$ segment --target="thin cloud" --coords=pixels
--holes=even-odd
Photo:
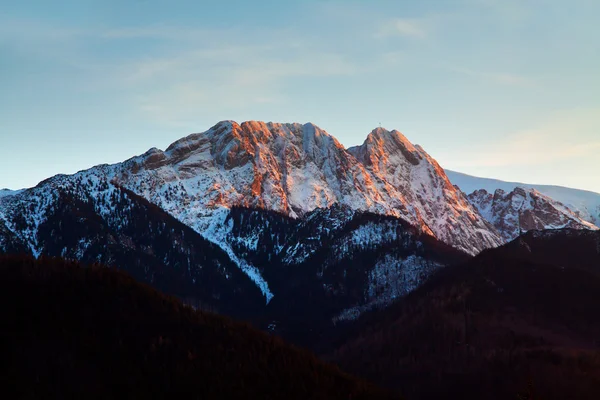
[[[547,132],[535,130],[515,133],[506,138],[506,142],[492,143],[485,146],[490,150],[480,150],[469,160],[463,162],[461,166],[493,167],[518,166],[531,166],[549,164],[563,160],[593,156],[600,148],[600,141],[588,143],[570,143],[564,140],[557,139]]]
[[[524,86],[529,86],[533,84],[532,80],[524,76],[516,74],[509,73],[495,72],[489,72],[477,71],[466,68],[452,67],[449,70],[459,73],[470,76],[472,77],[489,81],[499,84],[507,85]]]
[[[316,42],[294,31],[267,28],[253,32],[252,37],[244,36],[235,27],[221,30],[210,30],[171,26],[126,27],[110,29],[85,28],[69,29],[25,20],[22,24],[0,24],[0,34],[9,38],[13,36],[21,42],[28,40],[27,49],[42,58],[62,64],[67,63],[80,66],[84,75],[90,77],[82,82],[84,89],[105,91],[115,88],[123,92],[122,101],[130,103],[132,112],[171,126],[195,118],[199,110],[214,112],[225,110],[232,112],[252,104],[284,103],[291,94],[285,91],[290,81],[299,78],[316,78],[354,75],[361,70],[361,60],[352,61],[342,53],[338,54],[321,41]],[[132,55],[98,59],[94,57],[94,53],[86,51],[85,40],[98,38],[118,41],[127,40],[148,40],[153,43],[164,42],[157,46],[150,46],[143,56]],[[27,36],[19,35],[24,26]]]
[[[597,117],[600,113],[600,109],[579,109],[558,112],[539,127],[534,129],[524,130],[509,134],[500,140],[475,147],[466,150],[471,157],[453,163],[453,167],[504,167],[550,165],[559,161],[571,160],[585,158],[596,158],[600,148],[600,122]]]
[[[206,29],[166,26],[145,26],[143,27],[127,27],[115,28],[97,32],[97,35],[103,38],[112,39],[152,39],[178,41],[186,41],[202,39],[208,39],[225,35],[227,31],[218,31]]]
[[[396,18],[388,21],[382,25],[376,35],[376,37],[383,38],[393,36],[399,36],[417,38],[421,39],[426,37],[430,28],[430,22],[424,19],[416,19]]]
[[[139,111],[151,118],[165,124],[178,124],[195,116],[200,108],[205,112],[219,112],[223,110],[243,109],[253,104],[284,103],[288,95],[283,89],[284,83],[294,78],[309,77],[315,78],[335,76],[351,76],[359,71],[359,67],[338,54],[318,53],[307,57],[302,53],[283,55],[278,52],[258,51],[253,47],[235,47],[231,49],[223,48],[217,52],[212,50],[200,51],[192,51],[181,55],[173,60],[159,59],[144,61],[130,67],[123,75],[125,81],[138,86],[147,83],[149,87],[133,99]]]

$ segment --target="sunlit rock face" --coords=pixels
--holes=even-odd
[[[24,243],[37,255],[43,250],[38,241],[38,228],[54,206],[58,190],[67,190],[96,204],[101,218],[113,218],[112,214],[104,208],[123,188],[157,206],[225,251],[231,260],[260,288],[268,300],[272,294],[259,266],[253,264],[240,249],[240,243],[252,238],[238,237],[234,233],[229,211],[236,206],[278,213],[291,219],[301,219],[316,210],[337,207],[331,214],[340,216],[340,224],[355,212],[368,212],[400,218],[424,233],[467,253],[474,254],[486,248],[500,245],[503,241],[496,231],[467,200],[463,193],[450,184],[443,170],[421,147],[412,145],[400,132],[379,128],[372,131],[362,145],[347,149],[334,137],[313,124],[286,124],[249,121],[241,124],[223,120],[205,132],[193,134],[174,142],[164,151],[154,148],[144,154],[114,165],[101,165],[71,176],[59,175],[42,182],[37,188],[0,198],[0,221],[9,221],[2,229],[18,234],[10,242],[13,247]],[[300,253],[319,250],[314,246],[313,232],[306,231],[306,237],[298,236],[296,240],[306,245],[287,249],[290,260],[295,260]],[[28,219],[22,230],[16,222]],[[378,242],[377,236],[364,240]],[[15,211],[14,204],[21,204],[19,211]],[[280,248],[269,251],[276,254]],[[22,211],[25,215],[15,219]]]
[[[205,132],[191,135],[174,143],[164,152],[154,149],[145,154],[113,167],[111,173],[117,182],[165,209],[187,224],[202,231],[205,218],[219,207],[245,206],[273,210],[296,218],[316,208],[326,208],[337,202],[354,209],[401,217],[443,241],[473,254],[485,248],[501,244],[501,240],[491,225],[470,205],[465,196],[451,185],[440,166],[420,146],[413,146],[401,133],[378,128],[371,132],[361,146],[345,149],[337,139],[313,124],[285,124],[250,121],[241,124],[224,120]]]
[[[571,188],[552,185],[531,184],[516,182],[510,182],[494,179],[477,177],[449,170],[444,170],[452,183],[457,186],[466,194],[470,194],[481,189],[485,189],[489,194],[494,194],[497,189],[502,189],[505,193],[509,193],[520,187],[527,190],[533,189],[545,196],[564,205],[579,218],[600,227],[600,193]]]
[[[533,230],[558,229],[564,228],[585,229],[598,229],[598,227],[582,218],[579,214],[563,204],[544,195],[534,189],[518,187],[508,193],[499,188],[492,194],[483,189],[475,191],[468,196],[469,200],[480,212],[500,233],[505,241],[509,241],[515,238],[522,232]]]

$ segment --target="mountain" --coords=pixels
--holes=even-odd
[[[334,366],[319,361],[313,354],[288,345],[278,338],[214,314],[195,311],[176,300],[136,282],[127,274],[104,267],[81,268],[78,264],[56,259],[21,257],[0,257],[0,311],[8,328],[3,331],[1,344],[3,364],[7,367],[3,382],[3,390],[13,398],[41,399],[56,398],[105,399],[109,398],[274,399],[390,399],[398,397],[342,372]]]
[[[100,165],[73,175],[57,175],[42,182],[35,188],[0,198],[0,221],[26,241],[34,255],[43,254],[43,245],[37,242],[47,240],[37,229],[44,218],[39,210],[53,210],[56,191],[76,191],[80,197],[89,198],[97,213],[106,220],[114,210],[103,209],[103,202],[115,191],[123,190],[149,201],[223,250],[234,264],[248,276],[260,290],[268,304],[275,295],[263,274],[268,262],[258,265],[252,259],[252,253],[243,249],[242,242],[253,238],[234,237],[231,231],[231,210],[236,207],[272,212],[300,221],[314,211],[339,206],[345,207],[344,218],[354,212],[367,212],[399,218],[417,227],[418,231],[432,236],[469,254],[474,254],[485,248],[496,246],[503,242],[493,226],[484,219],[461,192],[451,185],[440,166],[422,148],[412,145],[401,133],[380,128],[370,133],[362,145],[346,150],[333,136],[311,124],[282,124],[251,121],[238,124],[232,121],[222,121],[205,132],[194,134],[175,142],[164,151],[152,149],[142,155],[114,165]],[[280,259],[280,264],[297,264],[298,254],[308,251],[318,252],[310,228],[303,228],[304,237],[294,235],[298,247],[286,249],[288,256]],[[14,218],[29,220],[28,224],[15,224]],[[279,254],[280,249],[275,247],[264,251]],[[329,226],[309,225],[318,230]],[[13,204],[24,204],[16,210]]]
[[[597,226],[581,218],[573,211],[561,203],[550,198],[533,189],[527,189],[518,187],[508,193],[498,188],[493,194],[489,193],[484,189],[480,189],[468,195],[469,200],[489,222],[490,221],[507,242],[519,236],[521,231],[568,228],[598,230]]]
[[[548,231],[532,231],[500,248],[487,250],[464,264],[442,269],[420,288],[385,309],[366,313],[338,339],[334,350],[324,356],[326,360],[336,361],[341,367],[386,387],[397,388],[410,399],[508,399],[512,398],[569,399],[597,399],[600,395],[600,323],[597,317],[600,312],[600,231],[564,229]]]
[[[69,185],[59,185],[52,179],[43,183],[37,187],[0,200],[0,253],[23,253],[38,256],[62,257],[80,261],[87,264],[100,263],[125,270],[141,282],[146,282],[161,290],[178,296],[198,305],[236,316],[247,316],[264,306],[264,297],[255,285],[219,247],[208,241],[191,229],[146,200],[122,188],[102,180],[85,180],[80,176],[70,177]]]
[[[288,340],[313,348],[322,344],[323,337],[341,321],[353,320],[366,311],[385,307],[396,299],[408,294],[427,280],[429,276],[439,269],[468,260],[469,256],[431,237],[399,218],[355,211],[345,206],[335,205],[326,209],[315,209],[297,220],[278,213],[240,208],[232,208],[224,224],[229,227],[225,240],[237,254],[258,268],[275,296],[265,308],[264,320],[258,325],[275,332]]]
[[[346,206],[336,205],[326,209],[316,209],[296,219],[273,211],[240,207],[222,208],[213,216],[210,232],[221,239],[220,247],[211,242],[158,207],[115,183],[79,175],[65,179],[58,177],[47,180],[37,187],[1,200],[0,229],[0,253],[24,253],[36,256],[57,256],[90,264],[99,262],[127,271],[135,278],[169,294],[177,296],[189,304],[251,321],[258,327],[271,330],[297,343],[313,346],[323,332],[332,329],[337,321],[355,318],[366,310],[383,307],[416,288],[438,269],[464,261],[470,256],[442,243],[399,218],[355,211]],[[252,271],[239,269],[240,260]]]
[[[484,189],[490,193],[494,193],[497,189],[501,189],[506,192],[512,192],[515,188],[520,187],[527,189],[533,189],[546,196],[565,205],[580,218],[596,225],[600,227],[600,193],[557,186],[532,184],[513,182],[508,182],[486,178],[476,177],[453,171],[445,170],[447,175],[453,184],[458,186],[464,193],[469,194],[480,189]]]
[[[400,217],[445,242],[471,254],[501,244],[501,240],[493,229],[468,202],[464,195],[450,184],[443,171],[422,149],[412,146],[399,132],[377,129],[370,134],[363,145],[347,150],[332,136],[312,124],[282,124],[251,121],[240,124],[224,120],[205,132],[191,135],[172,144],[164,152],[156,149],[117,165],[95,168],[84,173],[105,177],[149,200],[214,242],[220,243],[219,237],[212,237],[213,218],[219,218],[220,209],[241,206],[276,211],[296,218],[316,208],[326,208],[335,203],[346,205],[353,209]]]
[[[29,249],[26,243],[9,229],[5,221],[0,219],[0,254],[4,253],[15,254],[19,254],[28,253]]]
[[[499,246],[498,237],[494,231],[469,203],[462,192],[453,187],[440,165],[419,146],[414,146],[397,130],[389,131],[379,128],[372,131],[362,145],[347,150],[363,165],[371,177],[371,181],[388,208],[392,207],[393,213],[386,209],[369,208],[370,211],[388,214],[394,214],[401,210],[400,215],[413,224],[420,227],[425,232],[432,234],[442,241],[471,254],[475,254],[484,248]]]

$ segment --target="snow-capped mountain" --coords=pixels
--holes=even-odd
[[[469,203],[464,194],[453,186],[438,163],[419,146],[414,146],[406,137],[396,130],[390,131],[380,128],[372,131],[362,145],[347,150],[367,169],[371,184],[387,206],[383,210],[370,207],[369,211],[401,216],[424,231],[433,235],[442,241],[471,254],[475,254],[483,248],[493,247],[499,244],[496,233]]]
[[[23,253],[35,256],[61,257],[80,261],[87,264],[99,263],[124,270],[138,280],[152,285],[159,289],[197,304],[226,313],[244,316],[264,306],[264,298],[258,288],[219,247],[203,238],[197,233],[143,198],[103,180],[90,180],[79,176],[70,178],[67,185],[59,185],[53,179],[37,187],[12,196],[0,199],[0,253]]]
[[[507,242],[517,237],[522,232],[534,230],[572,228],[577,229],[599,229],[595,225],[581,218],[577,214],[561,203],[548,197],[533,189],[528,189],[518,187],[508,193],[499,188],[492,194],[483,189],[476,190],[468,196],[471,203],[477,207],[482,215],[493,224]]]
[[[580,218],[596,225],[600,227],[600,193],[558,186],[531,184],[515,182],[509,182],[493,179],[477,177],[449,170],[444,170],[453,184],[458,186],[464,193],[469,194],[480,189],[484,189],[490,193],[494,193],[497,189],[501,189],[508,193],[519,187],[529,189],[533,189],[546,196],[565,205]]]
[[[10,231],[17,233],[34,255],[44,254],[44,236],[39,232],[46,214],[41,211],[53,209],[57,192],[66,191],[91,198],[102,218],[114,218],[111,211],[101,206],[116,192],[126,190],[149,201],[221,248],[236,265],[260,288],[268,303],[275,296],[270,284],[263,275],[266,264],[251,248],[263,248],[270,258],[281,257],[280,264],[291,265],[300,264],[322,249],[322,232],[332,236],[354,218],[354,211],[367,212],[400,218],[417,227],[420,231],[472,255],[486,248],[500,245],[503,241],[493,226],[484,219],[461,192],[451,185],[440,166],[420,147],[412,145],[401,133],[380,128],[371,132],[361,146],[346,149],[332,136],[312,124],[285,124],[250,121],[241,124],[231,121],[223,121],[204,132],[191,135],[175,142],[164,151],[153,148],[144,154],[118,164],[97,166],[70,176],[58,175],[39,184],[36,188],[0,198],[0,219]],[[235,234],[231,212],[236,206],[277,213],[286,218],[299,218],[300,234],[296,234],[293,248],[283,242],[265,247],[265,229],[253,227],[252,234]],[[382,239],[373,231],[371,236],[361,239],[373,246]],[[29,220],[27,224],[18,225],[19,218]],[[20,202],[28,205],[18,208],[13,205]],[[326,209],[314,215],[308,215],[318,209]]]
[[[155,149],[118,165],[104,168],[104,172],[121,185],[146,198],[207,237],[212,233],[212,220],[219,207],[246,206],[276,211],[292,217],[298,217],[316,208],[326,208],[337,202],[353,209],[401,217],[443,241],[471,254],[502,243],[494,228],[470,205],[465,196],[451,185],[440,166],[420,148],[414,146],[397,131],[390,132],[380,128],[373,131],[363,145],[347,150],[332,136],[312,124],[284,124],[249,121],[240,124],[224,120],[205,132],[191,135],[172,144],[165,152]]]
[[[75,177],[55,177],[34,188],[0,200],[0,253],[27,253],[36,256],[57,256],[89,263],[97,262],[119,268],[167,293],[183,298],[186,302],[253,321],[262,327],[310,341],[319,339],[313,335],[338,321],[351,319],[374,307],[384,307],[397,298],[411,292],[438,269],[466,260],[468,255],[440,242],[399,218],[357,211],[342,205],[316,209],[296,218],[268,210],[234,207],[230,209],[218,208],[209,231],[222,241],[218,247],[150,202],[112,182],[89,175],[81,174]]]

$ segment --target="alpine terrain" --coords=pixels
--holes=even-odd
[[[273,334],[316,352],[349,371],[415,398],[495,398],[509,398],[528,390],[528,379],[544,385],[544,398],[561,398],[576,389],[577,398],[591,398],[598,393],[597,324],[594,319],[600,306],[593,296],[600,287],[600,233],[590,218],[593,202],[575,208],[530,187],[478,189],[466,195],[422,148],[409,142],[400,132],[378,128],[369,133],[363,144],[346,149],[332,136],[314,125],[222,121],[208,130],[179,139],[163,151],[155,148],[118,164],[97,166],[71,175],[54,175],[30,189],[0,192],[0,253],[21,255],[0,259],[8,314],[26,337],[15,331],[9,341],[15,378],[27,383],[31,393],[56,393],[47,371],[56,371],[56,379],[81,376],[106,396],[112,392],[105,380],[126,384],[131,394],[151,392],[152,385],[139,390],[140,383],[157,380],[160,391],[179,385],[212,394],[209,387],[198,387],[198,374],[213,377],[235,395],[284,392],[293,386],[299,396],[313,390],[330,399],[335,386],[350,385],[338,394],[344,398],[387,398],[387,394],[274,340]],[[191,308],[233,316],[263,330],[262,334],[204,313],[196,313]],[[96,363],[120,365],[118,375],[94,370]],[[27,318],[11,312],[10,297],[17,299]],[[126,276],[177,298],[163,298]],[[86,383],[64,386],[77,393],[85,393]],[[28,362],[32,354],[42,354],[41,364]],[[58,348],[37,343],[49,343],[58,336]],[[151,326],[140,330],[133,320]],[[55,320],[67,324],[57,332]],[[244,378],[229,388],[237,375]],[[567,373],[567,381],[553,378]],[[24,307],[30,297],[35,305]]]
[[[530,203],[529,207],[533,214],[537,214],[537,207],[541,206],[548,211],[548,205],[557,211],[551,211],[550,223],[547,228],[555,228],[560,224],[559,220],[565,221],[564,226],[574,226],[573,221],[584,225],[590,223],[596,226],[600,226],[600,193],[557,186],[532,184],[513,182],[507,182],[493,179],[476,177],[453,171],[445,170],[452,183],[464,191],[479,209],[488,202],[483,199],[490,196],[480,194],[471,196],[475,192],[482,189],[494,196],[498,189],[503,190],[499,194],[501,198],[514,195],[508,195],[518,188],[523,188],[519,193],[528,192],[538,198],[537,204]],[[503,219],[501,210],[484,216],[493,220]],[[542,199],[544,195],[551,200]],[[542,220],[547,217],[539,215]]]
[[[567,206],[544,195],[536,190],[518,187],[509,192],[505,192],[501,189],[497,189],[493,194],[489,193],[484,189],[479,189],[468,195],[468,199],[488,221],[492,223],[501,234],[504,240],[509,241],[517,237],[523,232],[531,230],[554,229],[569,228],[598,230],[597,226],[585,220]]]
[[[0,246],[26,249],[33,255],[52,254],[87,261],[111,262],[111,258],[97,250],[84,256],[95,239],[83,235],[64,243],[60,240],[61,220],[53,216],[73,200],[84,204],[90,218],[114,231],[105,240],[121,235],[124,227],[133,223],[140,229],[147,220],[132,222],[122,216],[133,206],[119,198],[132,199],[137,204],[142,198],[193,230],[205,240],[215,244],[261,291],[267,303],[274,297],[273,284],[264,275],[275,265],[289,266],[308,261],[308,255],[322,256],[323,236],[340,235],[354,235],[356,242],[372,251],[374,247],[404,239],[389,227],[390,222],[377,222],[379,227],[368,229],[353,221],[364,213],[388,216],[417,227],[410,237],[429,236],[470,255],[504,242],[496,230],[469,202],[465,195],[452,185],[439,165],[420,146],[413,146],[401,133],[380,128],[373,130],[362,145],[347,150],[332,136],[312,124],[289,124],[223,121],[204,132],[191,135],[175,142],[164,151],[154,149],[119,164],[98,166],[71,176],[57,175],[42,182],[35,188],[17,192],[4,192],[0,200],[0,232],[4,232]],[[266,214],[257,220],[266,221],[276,214],[288,227],[267,237],[270,226],[238,228],[231,213],[234,208]],[[371,259],[373,268],[398,270],[398,265],[418,265],[411,252],[398,256],[378,254],[383,258]],[[194,269],[195,261],[186,259],[178,268]],[[170,246],[179,247],[186,240],[170,238]],[[138,246],[137,241],[118,241],[119,246]],[[364,294],[356,304],[372,302]],[[246,225],[248,221],[238,216],[238,225]],[[445,260],[437,259],[434,265],[447,265]],[[255,253],[268,254],[268,258],[258,257]],[[173,260],[161,257],[168,266]],[[148,236],[160,230],[145,231]]]
[[[487,250],[463,264],[443,269],[418,289],[385,309],[363,314],[337,342],[325,359],[336,361],[343,368],[388,388],[398,388],[409,399],[536,399],[558,400],[567,399],[597,399],[600,392],[600,324],[597,316],[600,311],[600,231],[558,229],[541,231],[533,230],[501,247]]]

